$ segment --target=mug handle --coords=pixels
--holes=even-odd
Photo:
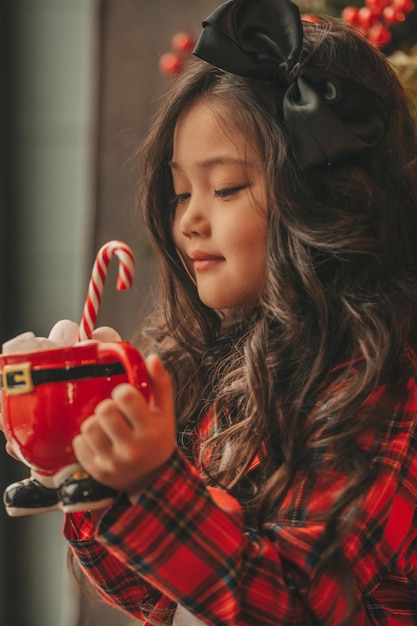
[[[128,342],[124,341],[120,342],[97,342],[97,353],[100,361],[110,357],[114,357],[122,363],[126,372],[129,383],[133,385],[142,392],[146,399],[149,400],[150,392],[150,384],[148,379],[146,367],[143,358],[137,349]]]

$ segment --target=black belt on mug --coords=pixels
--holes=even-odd
[[[6,393],[11,395],[30,392],[35,386],[43,384],[78,380],[92,378],[106,378],[125,373],[125,369],[121,362],[117,361],[112,363],[96,363],[69,367],[36,369],[32,369],[30,362],[25,362],[13,365],[8,365],[4,366],[0,384]]]

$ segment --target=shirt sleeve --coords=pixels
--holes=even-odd
[[[141,620],[155,616],[161,612],[166,615],[172,615],[175,609],[175,605],[140,577],[136,571],[130,568],[97,540],[97,531],[90,519],[89,513],[66,514],[63,532],[70,545],[71,550],[84,573],[91,582],[100,596],[108,603],[136,618]],[[127,506],[120,503],[119,507]],[[142,610],[146,605],[146,611]]]
[[[343,585],[329,573],[317,574],[321,553],[327,541],[323,524],[314,521],[328,508],[335,494],[345,484],[346,476],[321,472],[313,479],[307,476],[299,476],[296,492],[290,493],[274,523],[266,524],[260,533],[244,533],[241,509],[237,501],[218,490],[207,488],[192,465],[176,450],[156,482],[139,497],[137,503],[123,510],[111,509],[99,525],[98,541],[115,557],[126,564],[175,603],[179,602],[206,624],[234,626],[245,624],[269,625],[278,624],[304,625],[310,620],[331,625],[341,623],[346,613],[346,600]],[[377,587],[393,568],[405,544],[417,540],[416,532],[409,538],[417,499],[416,439],[414,421],[409,412],[402,422],[396,412],[391,421],[396,435],[387,439],[383,455],[378,458],[375,479],[365,496],[357,521],[346,537],[343,547],[345,559],[352,564],[357,598],[360,602]],[[365,623],[363,614],[358,615],[355,624]]]
[[[77,553],[104,593],[118,603],[115,581],[126,575],[126,586],[138,585],[140,590],[130,589],[122,606],[128,611],[145,588],[160,590],[162,602],[182,605],[204,623],[212,626],[273,625],[304,626],[307,622],[331,626],[342,623],[346,613],[345,589],[339,578],[319,568],[321,555],[328,542],[325,526],[319,521],[349,477],[330,471],[317,472],[313,477],[300,472],[273,521],[255,533],[245,533],[240,506],[234,498],[204,484],[196,470],[177,448],[152,485],[145,490],[133,505],[120,501],[102,517],[92,544]],[[346,534],[342,548],[344,557],[352,568],[356,598],[361,605],[355,619],[355,626],[361,626],[368,623],[399,624],[395,615],[410,616],[416,605],[416,566],[406,562],[411,551],[416,562],[417,531],[413,522],[417,499],[417,441],[416,428],[417,394],[414,389],[406,406],[394,407],[386,422],[386,434],[375,458],[372,482],[360,503],[355,523]],[[414,567],[413,581],[406,579]]]

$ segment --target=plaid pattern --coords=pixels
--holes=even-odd
[[[177,449],[159,473],[156,480],[133,505],[123,497],[102,518],[99,528],[94,530],[87,514],[67,515],[64,532],[79,562],[98,590],[109,601],[138,619],[142,616],[137,604],[154,595],[152,618],[160,617],[160,610],[167,615],[163,623],[171,623],[177,601],[204,623],[219,626],[304,626],[309,623],[338,626],[346,613],[344,589],[334,576],[322,574],[315,576],[325,541],[323,526],[317,513],[327,510],[337,490],[346,483],[348,477],[324,471],[313,477],[300,473],[286,497],[274,523],[267,524],[259,534],[245,532],[238,501],[219,490],[205,487],[198,473]],[[375,478],[362,503],[357,520],[344,541],[344,554],[353,567],[359,606],[354,625],[405,626],[417,625],[417,530],[416,517],[417,493],[417,382],[414,368],[403,388],[392,393],[382,387],[369,400],[385,418],[384,442],[374,461]],[[359,444],[368,450],[372,447],[376,433],[369,433]]]

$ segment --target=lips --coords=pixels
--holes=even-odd
[[[195,251],[190,251],[187,255],[192,262],[195,271],[200,271],[213,268],[213,267],[226,260],[223,256],[207,253],[197,250],[193,250]]]

